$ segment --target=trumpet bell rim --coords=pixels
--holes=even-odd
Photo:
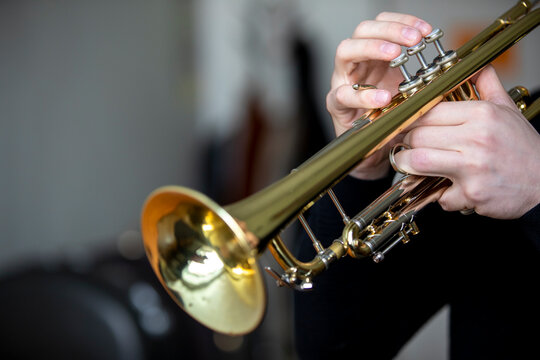
[[[141,223],[145,249],[151,265],[159,280],[170,295],[180,307],[196,320],[213,330],[224,334],[237,335],[245,334],[254,330],[262,320],[266,307],[266,297],[263,279],[255,259],[254,242],[249,232],[223,208],[199,192],[179,186],[167,186],[158,189],[150,194],[143,208]]]

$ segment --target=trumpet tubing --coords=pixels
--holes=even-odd
[[[391,62],[391,66],[400,68],[405,79],[400,85],[400,91],[385,108],[370,111],[354,122],[352,127],[282,179],[241,201],[222,207],[201,193],[178,186],[168,186],[157,189],[150,194],[143,207],[141,225],[145,248],[150,264],[165,289],[178,305],[199,322],[216,331],[227,334],[245,334],[255,329],[264,315],[266,298],[263,279],[256,259],[267,247],[285,273],[281,274],[271,269],[265,269],[281,285],[305,291],[313,287],[313,277],[323,271],[333,262],[346,255],[359,258],[368,256],[377,262],[382,260],[387,252],[399,243],[405,243],[419,231],[414,222],[415,215],[427,204],[437,200],[450,183],[448,179],[413,176],[406,176],[361,212],[351,217],[346,216],[331,188],[365,158],[381,148],[412,123],[441,101],[474,100],[478,98],[470,78],[538,25],[540,21],[540,10],[530,10],[534,3],[521,1],[458,51],[445,51],[439,42],[442,32],[437,29],[422,42]],[[322,247],[301,214],[326,193],[332,198],[343,218],[344,228],[342,236],[326,248]],[[302,262],[294,257],[280,239],[279,233],[295,219],[299,218],[313,241],[316,253],[312,261]],[[527,118],[540,113],[540,102],[527,106],[527,91],[517,87],[511,94]],[[417,56],[422,66],[416,75],[409,75],[404,66],[408,56]],[[439,54],[431,64],[427,64],[421,53],[426,43],[435,45]]]

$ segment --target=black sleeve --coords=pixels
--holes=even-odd
[[[532,242],[538,251],[540,251],[540,204],[539,204],[517,220],[517,225],[520,229],[523,235]]]
[[[537,250],[540,251],[540,204],[537,204],[536,206],[524,215],[519,219],[517,221],[517,225],[521,230],[524,236],[531,241]],[[535,128],[537,132],[540,132],[540,116],[536,116],[535,118],[531,119],[531,123]],[[535,90],[537,91],[531,95],[532,99],[536,99],[540,98],[540,90]]]

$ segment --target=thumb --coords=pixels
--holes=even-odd
[[[481,71],[476,80],[475,84],[481,100],[489,101],[496,104],[506,106],[515,107],[513,101],[508,94],[501,83],[499,79],[493,66],[489,65]]]

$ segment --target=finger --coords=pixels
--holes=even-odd
[[[348,73],[355,68],[351,65],[368,60],[378,60],[389,61],[398,56],[401,52],[401,47],[397,44],[378,39],[360,39],[355,38],[351,39],[347,39],[342,41],[337,48],[335,62],[335,71],[339,74],[343,72]]]
[[[506,91],[500,81],[493,66],[490,65],[483,69],[480,73],[476,79],[476,87],[482,100],[486,100],[497,104],[507,106],[511,108],[515,108],[515,104]]]
[[[329,109],[335,109],[339,111],[344,110],[365,108],[363,109],[369,109],[378,108],[387,105],[391,99],[391,94],[388,90],[378,89],[354,90],[351,85],[343,85],[331,91],[328,96],[328,105]]]
[[[475,109],[478,103],[470,101],[461,101],[459,102],[442,102],[438,104],[424,115],[417,120],[406,129],[409,131],[420,126],[458,126],[464,124],[468,118],[464,114],[468,114]]]
[[[349,72],[347,66],[351,64],[367,60],[380,60],[389,61],[395,58],[401,53],[401,49],[400,45],[407,46],[412,46],[421,41],[423,35],[422,32],[414,27],[402,23],[387,21],[378,21],[368,20],[359,24],[355,30],[351,39],[343,40],[339,45],[336,54],[336,70]]]
[[[395,161],[397,166],[404,171],[412,174],[428,176],[440,176],[452,179],[459,177],[459,169],[463,167],[464,161],[463,156],[460,152],[435,149],[418,148],[407,150],[402,150],[395,155]]]
[[[412,26],[402,23],[390,21],[384,21],[366,20],[358,25],[353,34],[353,38],[366,39],[380,39],[405,46],[412,46],[420,42],[423,35],[420,30]]]
[[[441,196],[438,201],[442,208],[446,211],[458,211],[466,209],[474,209],[474,205],[468,202],[461,188],[458,184],[454,183],[449,188],[445,190]]]
[[[376,18],[376,20],[383,21],[390,21],[402,23],[416,28],[421,31],[422,35],[425,36],[431,32],[432,28],[430,24],[421,19],[417,17],[412,15],[392,12],[381,12]]]
[[[464,143],[468,142],[467,134],[464,134],[461,126],[419,126],[408,131],[405,135],[403,139],[404,142],[414,148],[427,148],[456,151],[462,150]]]

